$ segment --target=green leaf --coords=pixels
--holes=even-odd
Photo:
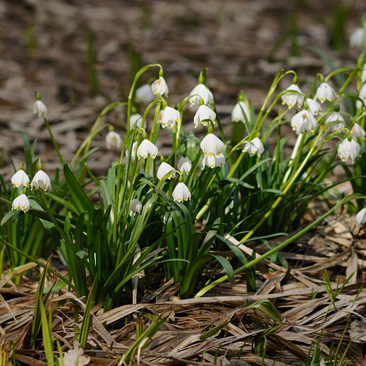
[[[1,226],[2,226],[10,219],[15,216],[19,213],[19,211],[13,210],[12,210],[8,212],[3,218],[1,222]]]
[[[224,269],[228,278],[231,283],[234,281],[234,277],[235,277],[234,271],[229,261],[225,258],[221,256],[217,255],[212,255],[221,265]]]

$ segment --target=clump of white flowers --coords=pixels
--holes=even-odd
[[[28,198],[25,194],[21,194],[21,195],[15,198],[12,203],[12,209],[15,210],[20,210],[26,213],[29,211],[30,207],[30,203]]]
[[[166,106],[165,109],[160,112],[159,117],[159,122],[162,126],[164,128],[170,128],[174,130],[177,124],[181,122],[180,112],[174,108]]]
[[[334,89],[328,84],[326,82],[322,82],[324,83],[321,83],[316,92],[316,99],[319,99],[321,103],[324,103],[326,99],[327,100],[330,102],[334,100],[336,97],[336,93]]]
[[[30,180],[27,174],[21,169],[19,169],[11,178],[11,183],[16,187],[26,187],[30,184],[29,183]]]
[[[130,212],[133,213],[140,213],[142,209],[142,203],[137,199],[132,199],[130,206]]]
[[[42,170],[38,170],[31,183],[31,188],[38,189],[40,188],[41,189],[45,191],[49,191],[51,188],[51,182],[49,176]]]
[[[285,105],[285,104],[290,108],[294,107],[296,104],[299,109],[300,109],[304,101],[304,97],[301,90],[298,86],[297,84],[291,84],[285,91],[281,98],[282,100],[282,104]]]
[[[210,108],[205,105],[201,105],[198,109],[194,117],[194,125],[196,129],[200,123],[204,126],[207,126],[209,121],[210,121],[215,124],[216,114],[211,108]]]
[[[244,145],[243,152],[248,152],[251,157],[255,156],[256,154],[259,158],[264,151],[264,148],[262,143],[260,139],[258,138],[254,138],[254,139],[248,142]]]
[[[345,138],[340,144],[338,148],[338,154],[342,161],[346,162],[349,158],[353,164],[355,162],[354,161],[361,151],[361,147],[359,143],[355,140],[354,139],[348,140],[348,138]]]
[[[122,145],[122,141],[121,137],[117,132],[113,131],[109,131],[106,137],[106,144],[108,149],[121,149]]]
[[[150,103],[155,99],[155,97],[152,91],[151,85],[147,84],[145,84],[140,87],[136,89],[135,98],[136,102],[141,103],[149,104]]]
[[[188,174],[191,169],[192,165],[190,160],[186,157],[182,157],[178,162],[178,169],[181,173],[185,173]]]
[[[172,194],[173,199],[178,202],[180,202],[187,201],[191,199],[191,194],[188,188],[184,183],[180,182],[181,183],[178,183],[174,190]]]
[[[164,162],[160,165],[156,175],[157,176],[159,180],[161,180],[165,177],[167,179],[171,179],[175,177],[176,173],[175,169],[170,165]]]
[[[144,158],[145,159],[149,156],[153,159],[155,159],[158,153],[158,148],[151,142],[147,139],[144,139],[137,149],[137,155],[138,159]]]
[[[291,124],[291,125],[293,129],[297,134],[301,134],[305,132],[307,132],[314,131],[317,127],[317,123],[315,118],[311,112],[307,110],[303,110],[292,117]]]
[[[204,84],[200,83],[191,91],[189,95],[191,96],[190,101],[190,105],[192,106],[196,105],[200,105],[201,99],[202,99],[204,105],[208,106],[208,105],[212,104],[213,100],[213,95],[211,91]]]
[[[160,76],[156,81],[155,80],[151,86],[152,93],[159,97],[160,96],[168,96],[169,92],[169,89],[165,80],[163,76]]]

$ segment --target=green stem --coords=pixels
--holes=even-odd
[[[48,121],[44,114],[43,115],[43,119],[44,121],[49,134],[54,147],[61,163],[63,166],[65,163],[65,162],[63,158],[57,143],[52,132]]]

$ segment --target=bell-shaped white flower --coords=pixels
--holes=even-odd
[[[336,98],[336,93],[334,89],[328,84],[324,82],[325,83],[320,84],[316,92],[316,99],[319,99],[321,103],[324,103],[325,100],[331,101]]]
[[[25,170],[19,169],[11,178],[11,183],[16,187],[22,187],[20,186],[27,187],[29,184],[29,180],[30,182],[28,175],[23,171]]]
[[[354,139],[359,138],[364,138],[365,136],[365,130],[357,123],[355,123],[351,129],[350,132],[351,135]]]
[[[306,102],[308,106],[309,111],[315,116],[322,114],[322,109],[320,104],[316,101],[312,99],[308,98],[307,97]]]
[[[160,76],[159,79],[155,80],[152,84],[151,87],[152,93],[159,97],[160,96],[168,96],[169,90],[169,89],[165,80],[164,77]]]
[[[40,117],[46,116],[47,112],[47,108],[45,104],[40,100],[36,100],[33,107],[33,113]]]
[[[143,118],[141,114],[135,113],[137,114],[132,114],[130,117],[130,129],[132,129],[136,127],[142,127],[142,122]]]
[[[89,364],[90,362],[90,357],[88,356],[84,356],[83,354],[83,350],[80,346],[78,342],[74,342],[74,349],[71,349],[67,352],[63,354],[63,362],[62,364],[61,358],[58,358],[59,365],[62,366],[85,366]]]
[[[136,156],[137,150],[137,141],[135,141],[132,146],[132,150],[131,155],[132,160],[134,160]],[[129,157],[129,153],[128,149],[125,150],[126,158],[127,160]]]
[[[364,29],[360,27],[361,28],[357,28],[351,35],[350,38],[349,43],[351,47],[359,48],[363,48],[365,44],[365,34]]]
[[[136,90],[135,98],[136,102],[141,103],[149,104],[150,103],[155,99],[155,97],[152,91],[151,85],[149,84],[144,84]]]
[[[205,136],[205,138],[201,141],[200,146],[204,154],[204,156],[208,155],[209,156],[213,156],[217,157],[221,156],[222,152],[224,151],[225,147],[224,143],[212,133],[210,133]]]
[[[360,89],[358,97],[363,101],[364,104],[366,104],[366,84],[364,84]],[[362,102],[359,100],[357,100],[356,105],[358,109],[362,109],[363,107],[363,106]]]
[[[170,165],[164,162],[160,165],[156,175],[157,176],[159,180],[162,180],[165,176],[166,178],[167,179],[171,179],[175,177],[176,173],[175,169]]]
[[[289,107],[287,108],[291,108],[296,105],[300,109],[304,101],[304,96],[300,94],[302,93],[300,88],[296,84],[292,84],[286,89],[285,93],[281,96],[283,106],[285,104]]]
[[[194,123],[195,129],[200,124],[206,126],[208,125],[208,121],[212,121],[212,123],[215,123],[216,115],[216,113],[210,108],[205,105],[201,105],[198,109],[194,117]]]
[[[30,207],[30,203],[28,197],[24,194],[22,194],[14,199],[12,203],[12,209],[15,210],[20,210],[24,212],[25,213],[29,211]]]
[[[172,194],[174,201],[180,202],[187,201],[191,199],[191,194],[188,188],[185,184],[181,182],[182,183],[178,183],[174,190]]]
[[[203,168],[208,167],[212,168],[219,167],[223,167],[225,164],[225,157],[222,153],[221,155],[216,157],[207,155],[203,157],[202,164],[202,166]]]
[[[49,177],[43,170],[39,170],[35,175],[31,183],[31,188],[37,189],[39,188],[45,191],[50,190],[51,188],[51,182]]]
[[[186,157],[182,157],[178,162],[178,169],[181,173],[185,173],[188,174],[191,169],[192,165],[190,160]]]
[[[326,118],[325,123],[327,124],[333,122],[340,121],[340,123],[330,125],[329,128],[331,132],[341,132],[342,129],[345,129],[345,121],[341,113],[337,112],[333,112]]]
[[[142,203],[137,199],[132,199],[130,206],[130,212],[135,213],[140,213],[142,209]]]
[[[231,117],[232,122],[241,122],[245,123],[248,119],[249,122],[249,117],[250,115],[247,107],[245,103],[246,102],[240,101],[237,103],[236,103],[232,110]]]
[[[338,148],[338,154],[342,161],[346,161],[350,158],[352,163],[353,163],[356,158],[360,153],[361,151],[361,147],[359,143],[353,139],[350,142],[346,137],[340,144]]]
[[[200,98],[202,98],[203,102],[203,104],[208,106],[208,105],[212,104],[213,100],[213,95],[211,91],[203,84],[198,84],[190,93],[189,95],[193,97],[190,98],[190,106],[199,105],[200,105]]]
[[[358,212],[355,218],[355,221],[357,225],[364,224],[366,223],[366,209],[364,208]]]
[[[106,144],[108,149],[121,149],[122,145],[122,140],[120,136],[117,132],[113,131],[109,131],[106,137]]]
[[[244,145],[243,152],[248,152],[251,157],[255,155],[257,155],[259,158],[264,151],[264,148],[262,143],[259,138],[254,138],[254,139],[248,142]]]
[[[364,84],[366,83],[366,64],[364,64],[363,69],[361,73],[361,83]]]
[[[146,139],[144,139],[137,149],[137,155],[138,159],[144,158],[145,159],[149,156],[154,159],[155,159],[158,153],[158,149],[153,143]]]
[[[306,132],[314,131],[317,127],[317,123],[315,118],[311,112],[307,110],[304,110],[294,115],[291,120],[291,125],[293,129],[298,135],[303,133]]]
[[[159,113],[159,122],[162,126],[164,128],[170,128],[174,130],[176,125],[180,123],[181,122],[181,118],[180,113],[179,111],[171,107],[167,107]]]

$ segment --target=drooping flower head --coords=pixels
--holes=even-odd
[[[179,111],[171,107],[166,106],[165,109],[160,112],[159,117],[159,122],[162,126],[164,128],[170,128],[174,130],[177,124],[181,123],[181,118],[180,113]]]
[[[122,140],[120,136],[117,132],[113,131],[109,131],[106,137],[106,144],[108,149],[121,149],[122,145]]]
[[[88,356],[84,356],[83,354],[83,350],[79,344],[79,343],[75,341],[74,344],[74,349],[71,349],[67,352],[63,354],[63,363],[59,357],[58,361],[60,366],[84,366],[88,365],[90,361],[90,357]]]
[[[315,116],[322,114],[322,110],[321,105],[316,101],[312,99],[308,98],[307,97],[306,102],[308,106],[308,110]]]
[[[204,156],[208,155],[209,156],[213,156],[217,157],[221,156],[223,151],[224,151],[225,147],[224,143],[212,133],[210,133],[205,136],[205,138],[201,141],[200,146],[204,154]]]
[[[182,157],[178,162],[178,169],[181,173],[185,173],[188,174],[191,169],[192,165],[190,160],[186,157]]]
[[[238,101],[240,102],[236,103],[232,110],[231,117],[232,122],[241,122],[245,123],[247,119],[249,121],[250,114],[246,105],[245,102],[241,101]]]
[[[324,103],[325,100],[332,101],[336,98],[336,93],[334,89],[328,84],[324,82],[318,87],[318,88],[316,92],[316,99],[319,99],[321,103]]]
[[[328,126],[331,132],[341,132],[342,129],[345,129],[345,121],[341,113],[337,112],[333,112],[326,118],[325,123],[326,125],[333,122],[339,121],[341,123],[332,124],[329,126]]]
[[[365,33],[363,28],[359,27],[351,34],[349,42],[351,47],[358,48],[363,48],[365,45]]]
[[[216,114],[211,108],[210,108],[205,105],[201,105],[198,109],[194,117],[194,123],[195,129],[200,124],[207,126],[209,121],[210,121],[215,124]]]
[[[31,183],[31,188],[38,189],[40,188],[41,189],[45,191],[49,191],[51,188],[51,182],[49,176],[42,170],[38,170],[38,171],[35,175]]]
[[[153,159],[155,159],[158,153],[158,148],[151,142],[147,139],[144,139],[137,149],[137,155],[138,159],[144,158],[145,159],[149,156]]]
[[[176,173],[175,169],[170,165],[164,162],[160,165],[156,175],[157,176],[159,180],[162,180],[165,176],[166,178],[167,179],[171,179],[175,177]]]
[[[135,113],[137,114],[132,114],[130,117],[130,129],[132,129],[136,127],[136,126],[140,128],[141,126],[142,128],[142,122],[143,118],[141,114]]]
[[[140,213],[142,209],[142,205],[140,201],[137,199],[132,199],[130,206],[130,212],[135,213]]]
[[[360,89],[358,97],[366,104],[366,84],[364,84]],[[357,100],[356,105],[358,109],[362,109],[363,107],[363,105],[361,101],[359,100]]]
[[[292,84],[286,89],[285,93],[281,96],[283,106],[285,104],[290,108],[294,107],[296,104],[298,108],[302,108],[301,107],[304,101],[304,96],[300,94],[302,93],[300,88],[296,84]]]
[[[256,154],[259,158],[264,151],[264,148],[262,143],[260,139],[258,138],[254,138],[254,139],[248,142],[244,145],[243,152],[248,152],[251,157],[255,156]]]
[[[340,144],[338,148],[338,154],[342,161],[345,162],[349,159],[351,159],[351,162],[354,163],[354,161],[361,151],[361,147],[359,143],[353,139],[350,142],[346,137]]]
[[[131,157],[132,160],[134,160],[136,156],[137,152],[137,141],[135,141],[132,146]],[[126,156],[126,158],[127,160],[129,156],[129,152],[127,148],[125,152]]]
[[[28,175],[21,169],[19,169],[11,178],[11,183],[16,187],[22,187],[20,186],[27,187],[29,184],[29,180],[30,182]]]
[[[303,133],[306,132],[314,131],[317,127],[317,123],[315,118],[311,112],[307,110],[303,110],[292,117],[291,121],[291,125],[293,129],[298,135]]]
[[[26,213],[29,211],[30,207],[30,203],[28,197],[24,194],[22,194],[14,199],[12,203],[12,209],[15,210],[20,210]]]
[[[152,83],[151,87],[152,93],[159,97],[160,96],[168,96],[169,92],[169,89],[165,80],[164,77],[160,76],[159,79],[158,79]]]
[[[202,163],[202,167],[205,168],[206,166],[211,168],[220,167],[222,168],[225,164],[225,157],[222,153],[220,156],[211,156],[207,155],[203,157]]]
[[[355,221],[357,225],[364,224],[366,223],[366,209],[364,208],[360,210],[357,214],[355,218]]]
[[[149,104],[150,103],[155,99],[155,97],[152,91],[151,85],[147,84],[144,84],[136,90],[135,98],[136,102],[141,103]]]
[[[196,105],[200,105],[200,97],[203,101],[203,104],[207,106],[211,105],[213,101],[213,95],[211,91],[203,84],[198,84],[190,93],[189,95],[193,97],[190,98],[190,105],[192,106]]]
[[[359,138],[364,138],[365,136],[365,130],[357,123],[355,123],[351,129],[350,132],[351,135],[354,139]]]
[[[39,117],[41,117],[46,116],[47,112],[47,108],[45,104],[40,100],[36,100],[33,107],[33,113]]]
[[[174,201],[180,202],[187,201],[191,199],[191,194],[188,188],[185,184],[181,182],[182,183],[178,183],[174,190],[172,194]]]

